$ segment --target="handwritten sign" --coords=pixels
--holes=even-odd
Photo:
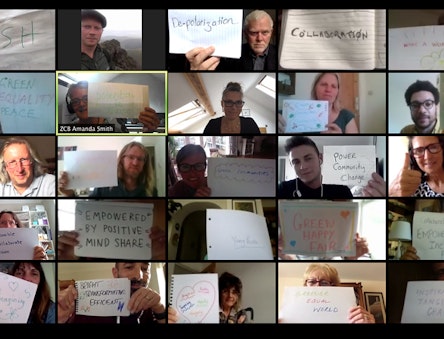
[[[323,183],[328,184],[337,184],[349,186],[358,186],[362,187],[366,186],[371,177],[372,173],[376,171],[376,164],[375,145],[346,145],[344,146],[323,146],[323,163],[322,168],[323,178]]]
[[[333,256],[356,256],[355,235],[357,228],[359,207],[357,203],[351,202],[338,202],[327,201],[323,202],[307,201],[285,201],[283,200],[279,202],[279,217],[284,243],[283,252],[293,254],[320,256],[332,257]]]
[[[442,305],[444,304],[444,281],[408,281],[407,286],[401,320],[401,323],[444,323],[444,310]]]
[[[328,101],[314,100],[283,100],[283,116],[286,120],[286,126],[285,133],[291,133],[318,132],[326,130],[326,126],[328,122]]]
[[[418,256],[423,260],[439,260],[444,259],[444,214],[435,212],[425,212],[415,211],[414,213],[412,227],[412,245],[416,248]]]
[[[273,260],[271,244],[266,221],[264,217],[251,212],[234,210],[210,209],[206,209],[207,221],[206,225],[207,247],[208,260]]]
[[[110,187],[117,186],[117,151],[109,150],[95,150],[91,151],[64,151],[64,171],[68,172],[69,182],[69,188],[78,188],[82,189],[90,187]]]
[[[131,291],[131,286],[129,278],[116,278],[114,279],[77,280],[75,283],[77,289],[78,295],[76,306],[76,314],[80,315],[95,316],[129,316],[130,314],[129,310],[127,307],[130,297]]]
[[[272,159],[240,158],[208,158],[208,184],[211,188],[213,197],[243,197],[247,196],[268,197],[274,197],[276,189],[276,161]]]
[[[153,204],[134,203],[99,201],[76,201],[75,216],[75,221],[76,231],[79,232],[79,245],[75,247],[75,254],[79,256],[120,259],[147,260],[151,259],[151,241],[149,237],[149,233],[153,222]]]
[[[34,247],[39,245],[38,229],[33,228],[0,228],[0,260],[33,260],[34,252]]]
[[[55,9],[50,10],[0,10],[0,59],[1,57],[0,69],[5,70],[54,70],[55,66]]]
[[[280,64],[283,68],[292,69],[364,69],[385,68],[385,53],[386,27],[385,10],[347,10],[295,10],[283,10],[280,44]]]
[[[0,77],[0,120],[3,133],[54,133],[55,129],[55,92],[54,85],[55,77],[54,73],[3,73]]]
[[[121,83],[95,83],[91,82],[88,86],[88,116],[93,117],[120,118],[138,118],[140,112],[144,111],[145,107],[149,106],[149,88],[145,85],[141,85]]]
[[[171,276],[170,297],[170,303],[177,312],[178,318],[177,323],[219,323],[219,305],[218,276],[216,273],[207,273],[203,274],[174,274]]]
[[[20,278],[17,278],[11,275],[3,273],[0,273],[0,289],[1,293],[0,300],[0,323],[27,323],[35,295],[38,285]]]
[[[348,318],[348,313],[350,308],[356,305],[356,298],[353,287],[343,287],[331,286],[327,287],[289,286],[285,286],[282,305],[278,316],[282,323],[349,323]]]
[[[389,46],[389,68],[392,70],[444,70],[444,26],[438,25],[432,26],[425,26],[398,28],[388,29],[389,38],[388,40]]]
[[[243,20],[243,10],[176,10],[168,9],[168,16],[169,40],[169,53],[184,54],[196,47],[202,47],[215,46],[214,56],[233,58],[239,59],[241,55]]]

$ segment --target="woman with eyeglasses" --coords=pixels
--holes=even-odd
[[[396,197],[406,197],[410,196],[417,197],[444,197],[444,158],[443,154],[444,136],[408,136],[408,153],[405,154],[405,158],[403,166],[397,176],[390,185],[389,190],[389,196]]]
[[[346,109],[341,107],[340,102],[339,89],[340,91],[340,77],[339,73],[319,73],[315,78],[312,86],[311,95],[311,100],[320,100],[329,101],[328,124],[325,126],[326,130],[320,133],[333,134],[340,134],[359,133],[359,132],[354,113]],[[278,114],[278,129],[279,133],[285,133],[286,127],[286,121],[282,114]]]
[[[316,287],[340,286],[340,278],[337,269],[333,266],[326,263],[313,263],[308,266],[305,271],[303,277],[304,282],[303,286]],[[375,323],[375,319],[373,315],[369,312],[361,305],[357,305],[349,309],[348,315],[348,319],[349,323]],[[281,322],[280,320],[277,322]]]
[[[0,228],[24,228],[24,226],[21,222],[17,215],[14,212],[5,210],[0,212]],[[36,245],[34,248],[33,256],[32,260],[48,260],[48,258],[44,249],[42,246]]]
[[[259,134],[261,133],[259,128],[255,121],[250,117],[240,117],[244,103],[243,98],[243,92],[241,84],[237,82],[229,82],[223,92],[222,95],[221,105],[224,116],[213,119],[210,120],[206,126],[203,133],[205,135],[238,134]]]
[[[200,145],[191,144],[187,144],[179,150],[176,156],[176,163],[178,171],[182,179],[169,188],[168,193],[168,197],[207,197],[211,196],[211,188],[208,187],[207,182],[206,173],[207,159],[205,151]]]

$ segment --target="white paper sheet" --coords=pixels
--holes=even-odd
[[[39,245],[38,231],[34,228],[0,228],[0,260],[33,260],[34,250],[35,246]]]
[[[174,274],[171,276],[170,301],[170,305],[177,311],[178,319],[177,323],[219,323],[219,304],[218,275],[215,273],[207,273],[203,274]]]
[[[279,313],[279,319],[284,323],[349,323],[348,319],[349,309],[356,305],[356,298],[353,287],[343,287],[331,286],[327,287],[287,286],[284,289],[283,301]]]
[[[323,202],[301,201],[296,200],[290,201],[280,200],[278,211],[284,245],[283,250],[284,253],[327,257],[340,256],[356,256],[355,235],[357,228],[358,220],[359,204],[352,202],[331,202],[327,201]]]
[[[64,171],[68,172],[69,184],[69,188],[73,189],[76,188],[83,189],[93,187],[112,187],[117,186],[117,151],[111,150],[94,150],[90,151],[64,151]]]
[[[239,59],[241,54],[243,19],[243,10],[178,10],[168,9],[169,39],[169,53],[184,54],[192,49],[196,47],[204,47],[215,46],[214,56],[233,58]]]
[[[38,285],[20,278],[17,278],[11,275],[4,273],[0,273],[0,290],[2,293],[0,299],[0,323],[27,323],[28,318],[31,310],[35,295]]]
[[[127,308],[131,293],[130,282],[129,278],[115,278],[113,279],[76,280],[75,284],[78,292],[78,296],[76,306],[76,314],[90,316],[129,316],[131,311]]]
[[[79,232],[79,245],[75,247],[75,254],[78,256],[117,259],[149,260],[151,257],[151,241],[149,234],[153,221],[153,204],[123,202],[95,201],[87,200],[89,201],[76,201],[75,216],[76,231]]]
[[[208,260],[273,260],[272,248],[265,218],[252,212],[234,210],[212,209],[207,209],[206,221],[207,248]]]

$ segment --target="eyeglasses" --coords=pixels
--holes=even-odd
[[[18,224],[13,220],[8,220],[6,221],[1,221],[0,224],[2,226],[14,226]]]
[[[414,101],[409,104],[410,109],[412,112],[417,111],[419,110],[421,106],[425,106],[423,107],[427,110],[429,110],[435,105],[435,101],[433,100],[426,100],[423,102]]]
[[[82,102],[87,104],[88,102],[88,96],[86,95],[81,98],[79,98],[71,99],[70,104],[71,102],[71,105],[77,106]]]
[[[202,171],[206,169],[206,163],[198,163],[194,164],[180,164],[178,167],[180,172],[188,172],[192,169],[196,171]]]
[[[243,106],[245,102],[243,101],[234,101],[228,100],[230,101],[223,100],[224,106],[229,107],[231,107],[235,105],[237,107],[241,107]]]
[[[10,161],[5,163],[8,168],[12,169],[17,167],[19,162],[23,166],[29,166],[32,162],[32,160],[28,158],[20,158],[17,162],[17,160]]]
[[[259,35],[260,34],[265,37],[268,37],[271,33],[272,32],[267,30],[263,31],[253,31],[247,30],[247,34],[252,37],[258,37]]]
[[[308,279],[307,278],[306,283],[309,286],[313,286],[317,284],[319,284],[319,286],[330,286],[333,284],[330,281],[326,280]]]
[[[134,155],[125,155],[123,156],[127,158],[131,161],[137,160],[139,162],[144,162],[145,160],[145,158],[143,157],[138,157]]]
[[[429,145],[424,147],[420,147],[412,149],[412,153],[414,157],[423,157],[425,153],[426,150],[433,154],[440,153],[438,152],[442,151],[442,148],[440,143],[434,143],[433,144],[429,144]]]

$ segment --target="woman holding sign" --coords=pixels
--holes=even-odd
[[[336,268],[328,264],[324,263],[313,263],[308,266],[304,273],[303,278],[304,283],[303,286],[316,287],[340,286],[340,279],[339,274]],[[351,307],[348,312],[348,323],[375,323],[375,319],[373,315],[369,312],[361,305],[356,305],[358,306]],[[278,322],[281,323],[283,319],[278,319]]]
[[[55,323],[55,303],[51,298],[49,285],[46,280],[44,272],[41,263],[37,262],[15,262],[10,270],[10,274],[16,277],[38,285],[33,302],[30,314],[28,320],[28,324],[47,323]]]
[[[24,227],[17,215],[14,212],[10,211],[4,210],[0,212],[0,228],[24,228]],[[44,249],[42,246],[36,245],[34,248],[33,256],[32,260],[48,260],[48,258]]]
[[[328,122],[326,126],[326,130],[320,133],[337,134],[359,133],[354,113],[346,109],[340,107],[340,101],[339,91],[340,87],[340,77],[339,73],[319,73],[315,78],[312,86],[311,95],[311,100],[323,100],[328,101],[329,105]],[[286,127],[286,121],[282,114],[278,114],[278,127],[279,133],[285,133]]]

